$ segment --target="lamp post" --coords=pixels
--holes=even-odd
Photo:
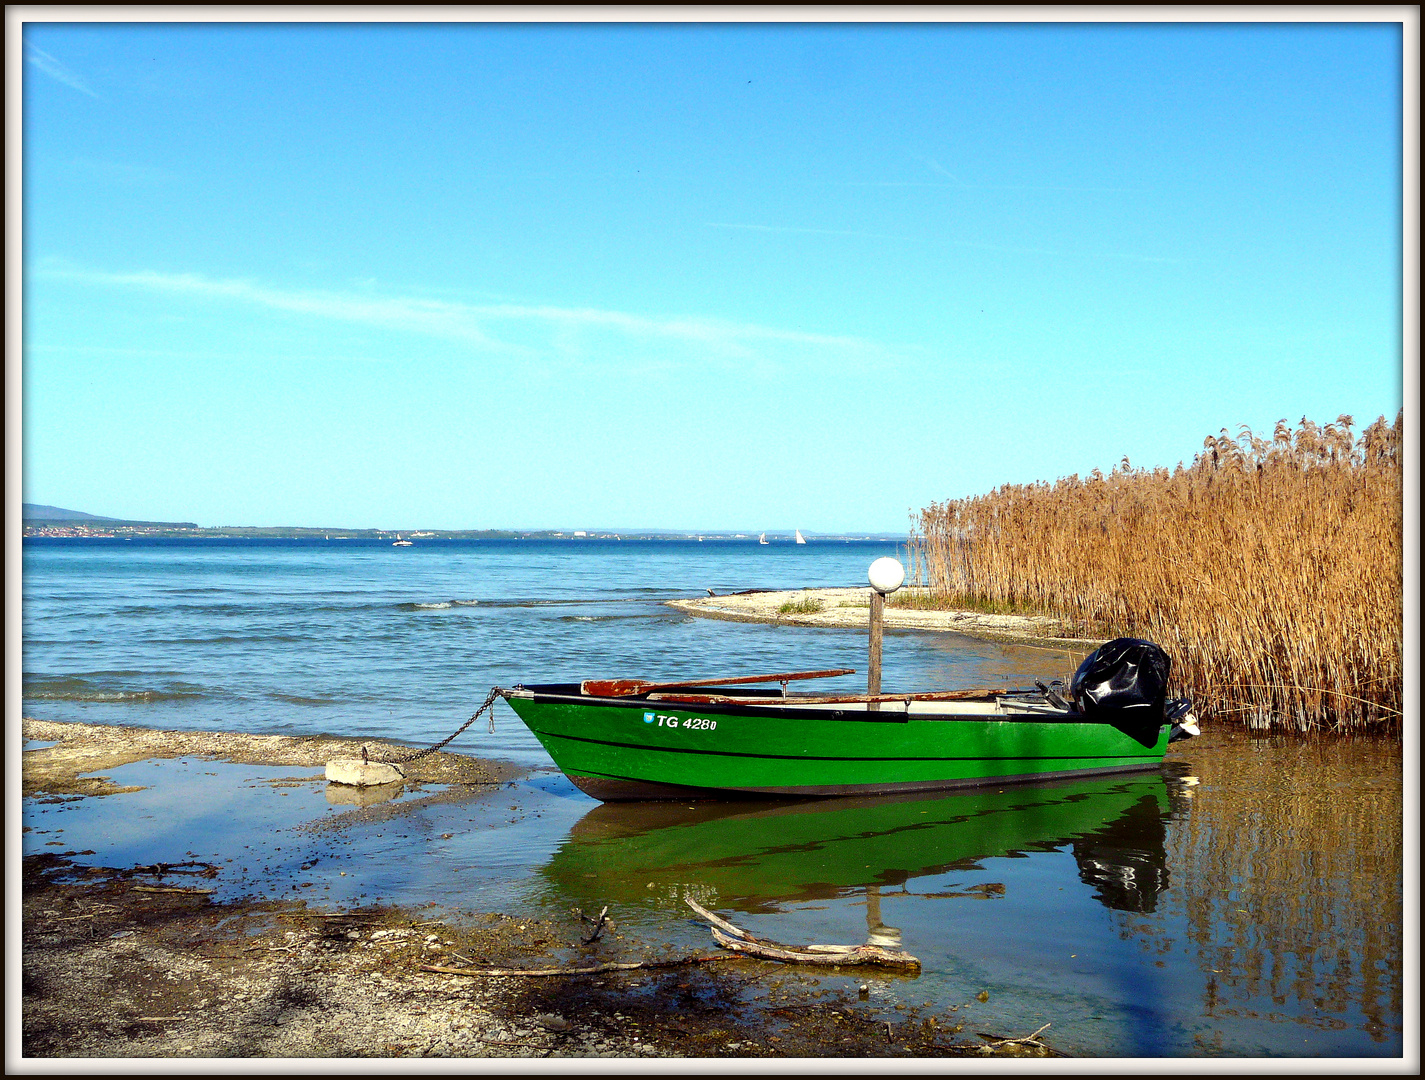
[[[901,587],[905,577],[904,567],[897,559],[884,557],[873,561],[868,572],[868,578],[873,590],[871,598],[870,611],[868,677],[868,695],[879,695],[881,687],[881,664],[883,621],[883,612],[885,596]],[[868,710],[878,711],[878,702],[868,702]]]

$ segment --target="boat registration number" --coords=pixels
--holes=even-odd
[[[681,727],[685,730],[716,730],[717,721],[705,718],[693,717],[681,719],[675,716],[645,712],[642,719],[645,724],[655,724],[660,727],[677,728]]]

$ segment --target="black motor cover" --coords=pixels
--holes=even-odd
[[[1165,720],[1166,693],[1171,661],[1165,651],[1153,642],[1131,638],[1119,638],[1105,643],[1089,655],[1078,668],[1071,682],[1071,694],[1080,712],[1089,717],[1154,733]]]

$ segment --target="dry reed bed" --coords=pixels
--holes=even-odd
[[[1088,637],[1135,636],[1157,641],[1173,655],[1175,679],[1207,716],[1239,720],[1256,729],[1398,731],[1403,698],[1402,517],[1402,412],[1391,425],[1382,417],[1355,438],[1350,415],[1320,427],[1304,417],[1295,430],[1283,419],[1268,441],[1242,425],[1239,437],[1210,436],[1190,467],[1141,469],[1124,460],[1114,471],[1027,485],[1006,485],[987,495],[935,504],[921,511],[912,546],[913,573],[941,604],[1005,605],[1060,618]]]

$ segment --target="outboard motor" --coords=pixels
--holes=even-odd
[[[1185,698],[1168,701],[1166,708],[1166,716],[1171,725],[1169,741],[1173,742],[1199,735],[1201,731],[1195,716],[1191,710],[1191,701]]]
[[[1120,638],[1105,643],[1085,658],[1072,679],[1070,691],[1078,710],[1087,717],[1109,723],[1148,746],[1155,745],[1162,724],[1173,723],[1171,738],[1198,734],[1190,712],[1190,703],[1183,699],[1168,703],[1166,693],[1171,664],[1170,658],[1160,646],[1143,639]]]

